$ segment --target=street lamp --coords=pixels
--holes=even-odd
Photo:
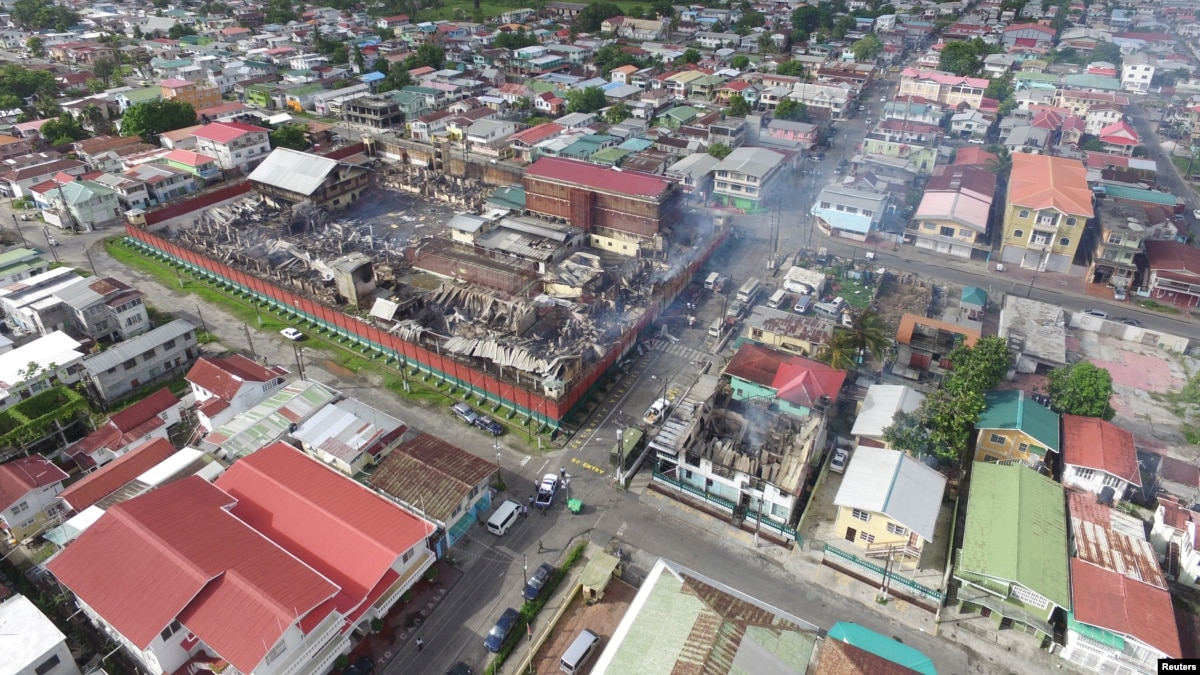
[[[623,481],[624,458],[623,445],[623,438],[625,429],[619,426],[616,432],[618,453],[617,482],[620,487]]]

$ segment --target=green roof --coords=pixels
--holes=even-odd
[[[10,265],[14,263],[28,260],[40,260],[38,252],[32,249],[24,248],[16,248],[8,251],[0,252],[0,268]]]
[[[696,108],[688,106],[678,106],[667,111],[664,115],[682,122],[687,122],[699,116],[701,111]]]
[[[609,165],[616,165],[626,156],[633,153],[632,151],[615,147],[607,147],[591,155],[590,159],[593,163]]]
[[[1177,202],[1176,196],[1171,193],[1126,186],[1105,184],[1104,189],[1105,195],[1113,198],[1157,204],[1174,208]]]
[[[1063,79],[1064,84],[1079,88],[1115,91],[1120,89],[1120,82],[1116,78],[1084,73],[1067,75]]]
[[[1067,625],[1068,629],[1096,642],[1109,647],[1119,652],[1123,652],[1125,647],[1125,640],[1121,636],[1103,629],[1087,624],[1079,622],[1075,617],[1073,612],[1068,612],[1067,617]]]
[[[132,89],[123,93],[126,99],[134,104],[156,100],[161,98],[162,92],[160,87],[146,87],[140,88]]]
[[[1018,81],[1032,81],[1050,83],[1058,83],[1061,77],[1057,74],[1028,71],[1021,71],[1014,74],[1013,80]]]
[[[985,408],[975,426],[976,429],[1013,429],[1020,430],[1041,443],[1049,450],[1058,452],[1060,447],[1060,422],[1059,415],[1051,410],[1035,402],[1021,391],[1007,390],[989,392],[985,397]]]
[[[526,203],[526,196],[523,188],[519,186],[503,186],[494,190],[487,200],[487,203],[505,208],[512,208],[518,210],[524,210]]]
[[[1020,464],[1005,465],[975,461],[972,465],[962,548],[956,571],[1016,583],[1046,598],[1059,607],[1070,609],[1065,499],[1061,485],[1035,471]]]
[[[968,286],[963,288],[960,298],[960,303],[968,304],[981,307],[985,305],[987,301],[987,292],[980,287]]]
[[[891,637],[883,635],[851,622],[838,622],[827,632],[828,639],[841,641],[897,664],[925,675],[936,675],[936,669],[931,659],[916,649],[908,646]]]

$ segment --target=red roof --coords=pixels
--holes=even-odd
[[[1174,278],[1193,283],[1200,282],[1200,249],[1174,241],[1156,240],[1148,240],[1144,242],[1149,269],[1161,275],[1165,273],[1170,274]]]
[[[362,603],[388,571],[404,553],[419,545],[432,530],[431,526],[347,477],[309,457],[287,443],[277,442],[238,461],[215,482],[239,500],[232,513],[273,540],[283,543],[292,552],[342,588],[336,599],[339,612],[348,613]]]
[[[846,372],[836,370],[825,364],[775,350],[752,343],[744,343],[727,366],[726,373],[738,378],[775,389],[777,398],[810,408],[819,403],[822,396],[828,396],[830,401],[835,401],[845,379]]]
[[[52,574],[138,648],[145,648],[175,619],[241,672],[252,672],[289,626],[334,595],[338,589],[325,578],[226,510],[236,499],[199,477],[191,476],[114,506],[47,565]]]
[[[1004,30],[1005,33],[1022,30],[1031,30],[1052,36],[1056,33],[1053,28],[1039,24],[1033,23],[1023,23],[1021,24],[1015,24],[1007,26]]]
[[[287,374],[282,368],[267,368],[240,354],[236,354],[225,358],[202,357],[190,369],[185,378],[188,382],[214,395],[224,399],[232,399],[246,382],[259,383],[267,383]]]
[[[228,113],[235,112],[239,112],[247,109],[246,105],[240,102],[231,102],[216,105],[196,110],[197,118],[206,115],[211,118]]]
[[[1137,145],[1140,141],[1137,133],[1128,123],[1121,121],[1102,128],[1098,136],[1103,143],[1122,145]]]
[[[995,154],[987,151],[977,146],[970,145],[959,149],[955,156],[954,165],[973,165],[986,167],[989,162],[994,162],[997,158]]]
[[[194,137],[207,139],[219,143],[227,143],[249,133],[258,132],[268,133],[269,129],[241,123],[227,122],[219,122],[205,125],[193,132]]]
[[[1137,486],[1141,485],[1133,434],[1128,431],[1109,422],[1097,418],[1072,415],[1062,415],[1062,447],[1066,464],[1099,470],[1123,479]]]
[[[620,171],[590,163],[560,158],[544,157],[528,167],[525,172],[526,178],[540,178],[608,192],[654,198],[663,195],[674,182],[655,175],[631,171]]]
[[[157,438],[139,445],[124,455],[73,484],[59,494],[59,498],[68,504],[76,512],[81,512],[136,478],[174,453],[175,449],[166,438]]]
[[[1169,592],[1074,558],[1071,561],[1072,602],[1074,618],[1080,622],[1122,635],[1132,637],[1173,658],[1180,658],[1181,652],[1177,626]]]
[[[38,488],[45,487],[66,479],[68,475],[60,468],[40,456],[31,456],[16,459],[0,465],[0,510],[6,509],[21,500],[30,492]]]
[[[162,156],[163,159],[177,162],[186,166],[195,167],[216,162],[216,158],[206,155],[183,149],[175,149]]]
[[[551,123],[540,124],[516,133],[509,137],[510,143],[521,142],[527,145],[532,145],[555,135],[563,131],[563,127],[557,123],[549,122]]]

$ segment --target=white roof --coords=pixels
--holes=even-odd
[[[741,147],[733,151],[715,167],[715,172],[724,170],[761,178],[770,173],[772,169],[785,159],[783,155],[772,151],[759,148]]]
[[[65,640],[64,634],[24,595],[17,594],[0,604],[0,673],[19,673],[25,671],[32,672],[36,665],[35,660],[44,660],[49,652]]]
[[[861,446],[854,451],[834,501],[835,505],[849,507],[882,514],[915,532],[927,541],[933,540],[937,518],[942,502],[946,480],[944,476],[900,451]]]
[[[28,368],[30,363],[38,363],[43,369],[54,364],[58,370],[79,362],[83,357],[80,343],[62,331],[55,332],[40,338],[18,348],[0,355],[0,389],[7,390],[27,379],[22,373]]]
[[[313,154],[301,152],[285,148],[277,148],[247,177],[252,180],[295,193],[309,195],[315,192],[326,178],[338,165],[337,161]]]
[[[868,388],[862,407],[854,423],[851,434],[855,436],[882,437],[884,429],[892,424],[895,416],[899,412],[912,413],[926,396],[905,385],[892,385],[876,384]]]

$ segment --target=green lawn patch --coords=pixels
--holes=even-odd
[[[1176,315],[1180,314],[1180,310],[1174,306],[1163,304],[1153,300],[1141,300],[1137,302],[1138,306],[1148,310],[1154,311],[1166,314]]]

